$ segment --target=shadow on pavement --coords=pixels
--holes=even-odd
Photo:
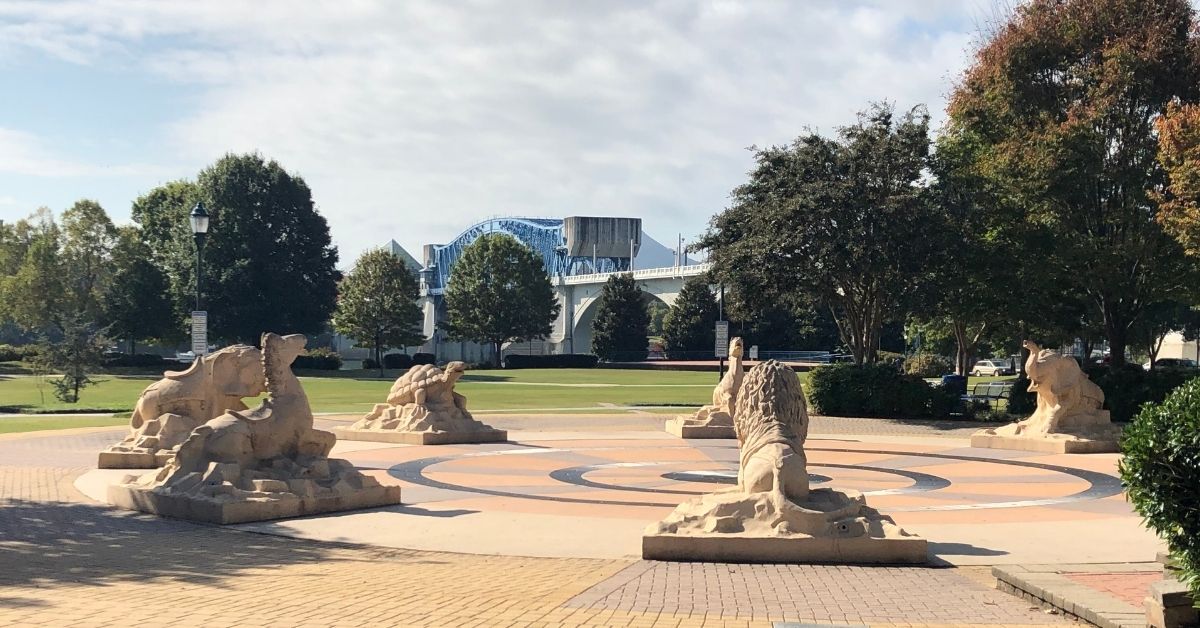
[[[0,584],[20,586],[71,585],[126,581],[174,580],[219,586],[223,578],[243,571],[290,564],[344,559],[335,555],[338,546],[249,534],[227,529],[129,513],[106,507],[71,503],[0,500]],[[0,598],[0,605],[19,604],[19,598]]]

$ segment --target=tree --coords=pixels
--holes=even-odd
[[[542,338],[548,335],[561,307],[555,295],[541,258],[531,249],[510,236],[500,233],[483,234],[465,248],[451,271],[444,296],[447,309],[447,329],[452,338],[490,344],[494,349],[495,365],[500,366],[502,344],[506,342]]]
[[[141,239],[141,234],[136,227],[125,227],[118,230],[117,243],[112,252],[113,271],[109,286],[103,297],[104,320],[112,337],[127,340],[129,355],[135,354],[138,340],[167,340],[182,335],[181,323],[170,295],[170,284],[166,275],[152,260],[152,251]]]
[[[706,280],[702,278],[695,278],[685,283],[674,303],[668,311],[663,321],[663,335],[664,347],[671,357],[692,351],[711,351],[714,347],[714,330],[718,315],[718,304]]]
[[[95,383],[87,374],[99,365],[107,343],[101,330],[81,312],[70,312],[60,319],[61,340],[52,341],[44,337],[38,348],[38,370],[44,372],[53,371],[62,372],[62,377],[50,379],[56,398],[66,403],[78,403],[81,389]]]
[[[81,315],[86,319],[95,322],[101,317],[103,295],[108,288],[108,282],[111,276],[111,255],[117,239],[117,230],[103,208],[95,201],[85,199],[77,202],[61,214],[62,239],[62,257],[67,288],[68,309]]]
[[[400,258],[383,249],[375,249],[361,255],[350,272],[340,284],[338,304],[333,323],[336,330],[360,344],[370,346],[382,377],[383,370],[382,355],[388,348],[419,344],[425,341],[419,330],[423,314],[416,302],[418,295],[418,284],[416,276]]]
[[[40,334],[56,333],[60,328],[65,307],[68,288],[64,279],[64,266],[61,253],[61,232],[50,210],[43,208],[31,216],[17,223],[14,230],[13,259],[10,264],[15,271],[0,282],[0,305],[6,317],[25,331]]]
[[[809,133],[796,139],[791,145],[755,150],[756,165],[748,182],[734,189],[732,205],[716,217],[698,245],[710,251],[717,279],[758,300],[776,300],[783,303],[808,303],[828,309],[856,363],[875,362],[884,321],[902,319],[906,299],[914,293],[931,252],[924,232],[929,213],[920,183],[929,148],[928,113],[918,106],[897,119],[890,104],[875,104],[852,125],[840,128],[836,139]]]
[[[950,100],[948,126],[952,133],[976,145],[976,168],[1006,201],[997,208],[1012,222],[1043,233],[1054,245],[1049,251],[1032,253],[1042,269],[1062,268],[1068,291],[1079,290],[1103,328],[1114,364],[1123,364],[1130,330],[1149,304],[1188,290],[1194,272],[1180,248],[1155,219],[1159,208],[1150,192],[1161,188],[1167,179],[1159,160],[1155,123],[1172,101],[1194,102],[1200,84],[1194,12],[1185,0],[1035,0],[1016,9],[1014,16],[980,51]]]
[[[193,307],[195,248],[187,217],[195,201],[203,201],[212,219],[204,251],[203,307],[209,312],[210,335],[224,340],[257,343],[263,331],[315,333],[322,332],[336,306],[338,274],[336,247],[332,246],[327,222],[315,209],[310,189],[301,177],[289,173],[278,163],[256,154],[227,155],[199,173],[196,183],[174,182],[153,191],[134,202],[133,217],[142,227],[146,242],[160,254],[172,284],[173,298],[182,312]]]
[[[1168,105],[1166,113],[1155,122],[1158,135],[1158,159],[1167,176],[1167,186],[1153,197],[1159,204],[1158,220],[1184,247],[1189,256],[1200,256],[1200,105],[1173,102]]]
[[[1171,300],[1150,304],[1136,323],[1131,329],[1131,339],[1137,347],[1146,351],[1151,369],[1155,367],[1159,351],[1167,334],[1173,331],[1180,331],[1187,340],[1194,340],[1197,335],[1197,328],[1200,324],[1200,315],[1187,304]]]
[[[595,318],[592,324],[592,338],[593,352],[603,360],[644,360],[648,352],[648,338],[649,316],[642,294],[631,273],[612,274],[601,289]]]

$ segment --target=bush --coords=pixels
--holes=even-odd
[[[1124,456],[1118,466],[1130,501],[1149,526],[1166,540],[1172,556],[1178,565],[1180,581],[1188,585],[1195,599],[1200,599],[1200,552],[1200,484],[1200,397],[1200,380],[1191,379],[1166,397],[1161,403],[1151,403],[1144,406],[1131,425],[1126,428],[1122,441]]]
[[[1031,382],[1027,377],[1022,377],[1014,381],[1007,404],[1007,412],[1013,415],[1026,416],[1032,414],[1036,406],[1036,394],[1027,390]]]
[[[949,359],[935,354],[922,353],[911,356],[904,361],[904,373],[925,378],[932,378],[955,372],[954,366]]]
[[[590,354],[565,354],[543,355],[523,355],[513,354],[505,357],[503,366],[507,369],[538,368],[594,368],[598,362],[598,356]]]
[[[1168,368],[1145,371],[1140,366],[1127,364],[1121,367],[1099,366],[1086,369],[1087,376],[1105,392],[1105,407],[1110,411],[1112,420],[1125,422],[1133,420],[1145,403],[1160,403],[1175,389],[1200,374],[1193,370]]]
[[[379,363],[371,358],[365,358],[362,363],[362,369],[367,370],[374,370],[379,369]]]
[[[431,353],[423,353],[419,352],[413,354],[411,359],[412,361],[412,365],[432,365],[436,364],[436,356]]]
[[[406,354],[403,353],[385,354],[382,360],[385,369],[400,369],[407,370],[413,366],[413,358]]]
[[[327,348],[322,347],[308,350],[305,354],[297,356],[292,365],[293,369],[314,370],[339,370],[342,365],[342,359],[340,355],[332,350]]]
[[[5,344],[0,344],[0,362],[23,361],[29,361],[39,353],[35,344],[17,346]]]
[[[106,353],[101,360],[102,367],[159,367],[164,365],[166,361],[163,357],[155,354],[135,354],[131,355],[123,353]]]
[[[901,374],[888,364],[869,364],[860,366],[852,364],[831,364],[814,369],[808,380],[809,396],[816,413],[831,416],[895,417],[906,418],[948,417],[960,404],[959,396],[938,386],[931,386],[919,376]]]

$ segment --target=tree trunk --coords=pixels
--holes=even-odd
[[[384,369],[382,361],[381,348],[381,339],[377,336],[374,341],[374,354],[380,378],[384,378]]]
[[[131,356],[135,354],[136,346],[136,340],[131,336],[128,341],[129,345],[129,355]]]

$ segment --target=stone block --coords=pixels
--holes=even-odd
[[[411,432],[380,430],[354,429],[347,427],[333,428],[339,439],[414,445],[471,444],[480,443],[503,442],[507,441],[507,431],[494,429],[460,432]]]
[[[303,516],[346,510],[401,504],[401,489],[397,486],[382,486],[354,491],[350,493],[318,497],[301,497],[288,493],[280,494],[278,499],[273,498],[241,501],[222,501],[198,498],[193,495],[175,495],[127,485],[110,485],[106,501],[118,507],[174,518],[220,524],[229,524]]]
[[[99,451],[97,467],[101,469],[119,469],[123,468],[138,469],[153,469],[165,465],[173,456],[173,452],[161,452],[115,451],[111,450]]]
[[[927,541],[919,537],[879,538],[867,537],[838,538],[834,537],[749,537],[724,534],[703,535],[656,534],[647,532],[642,538],[642,558],[649,560],[704,562],[882,564],[925,564],[928,559]]]
[[[665,427],[665,431],[679,438],[692,439],[732,439],[737,437],[733,426],[691,425],[680,419],[667,420]]]
[[[1098,440],[1043,437],[1017,437],[979,432],[971,436],[971,447],[1017,450],[1042,453],[1061,454],[1120,453],[1120,448],[1117,440]]]
[[[266,479],[256,479],[250,481],[254,491],[265,492],[289,492],[289,487],[288,483],[280,480]]]

